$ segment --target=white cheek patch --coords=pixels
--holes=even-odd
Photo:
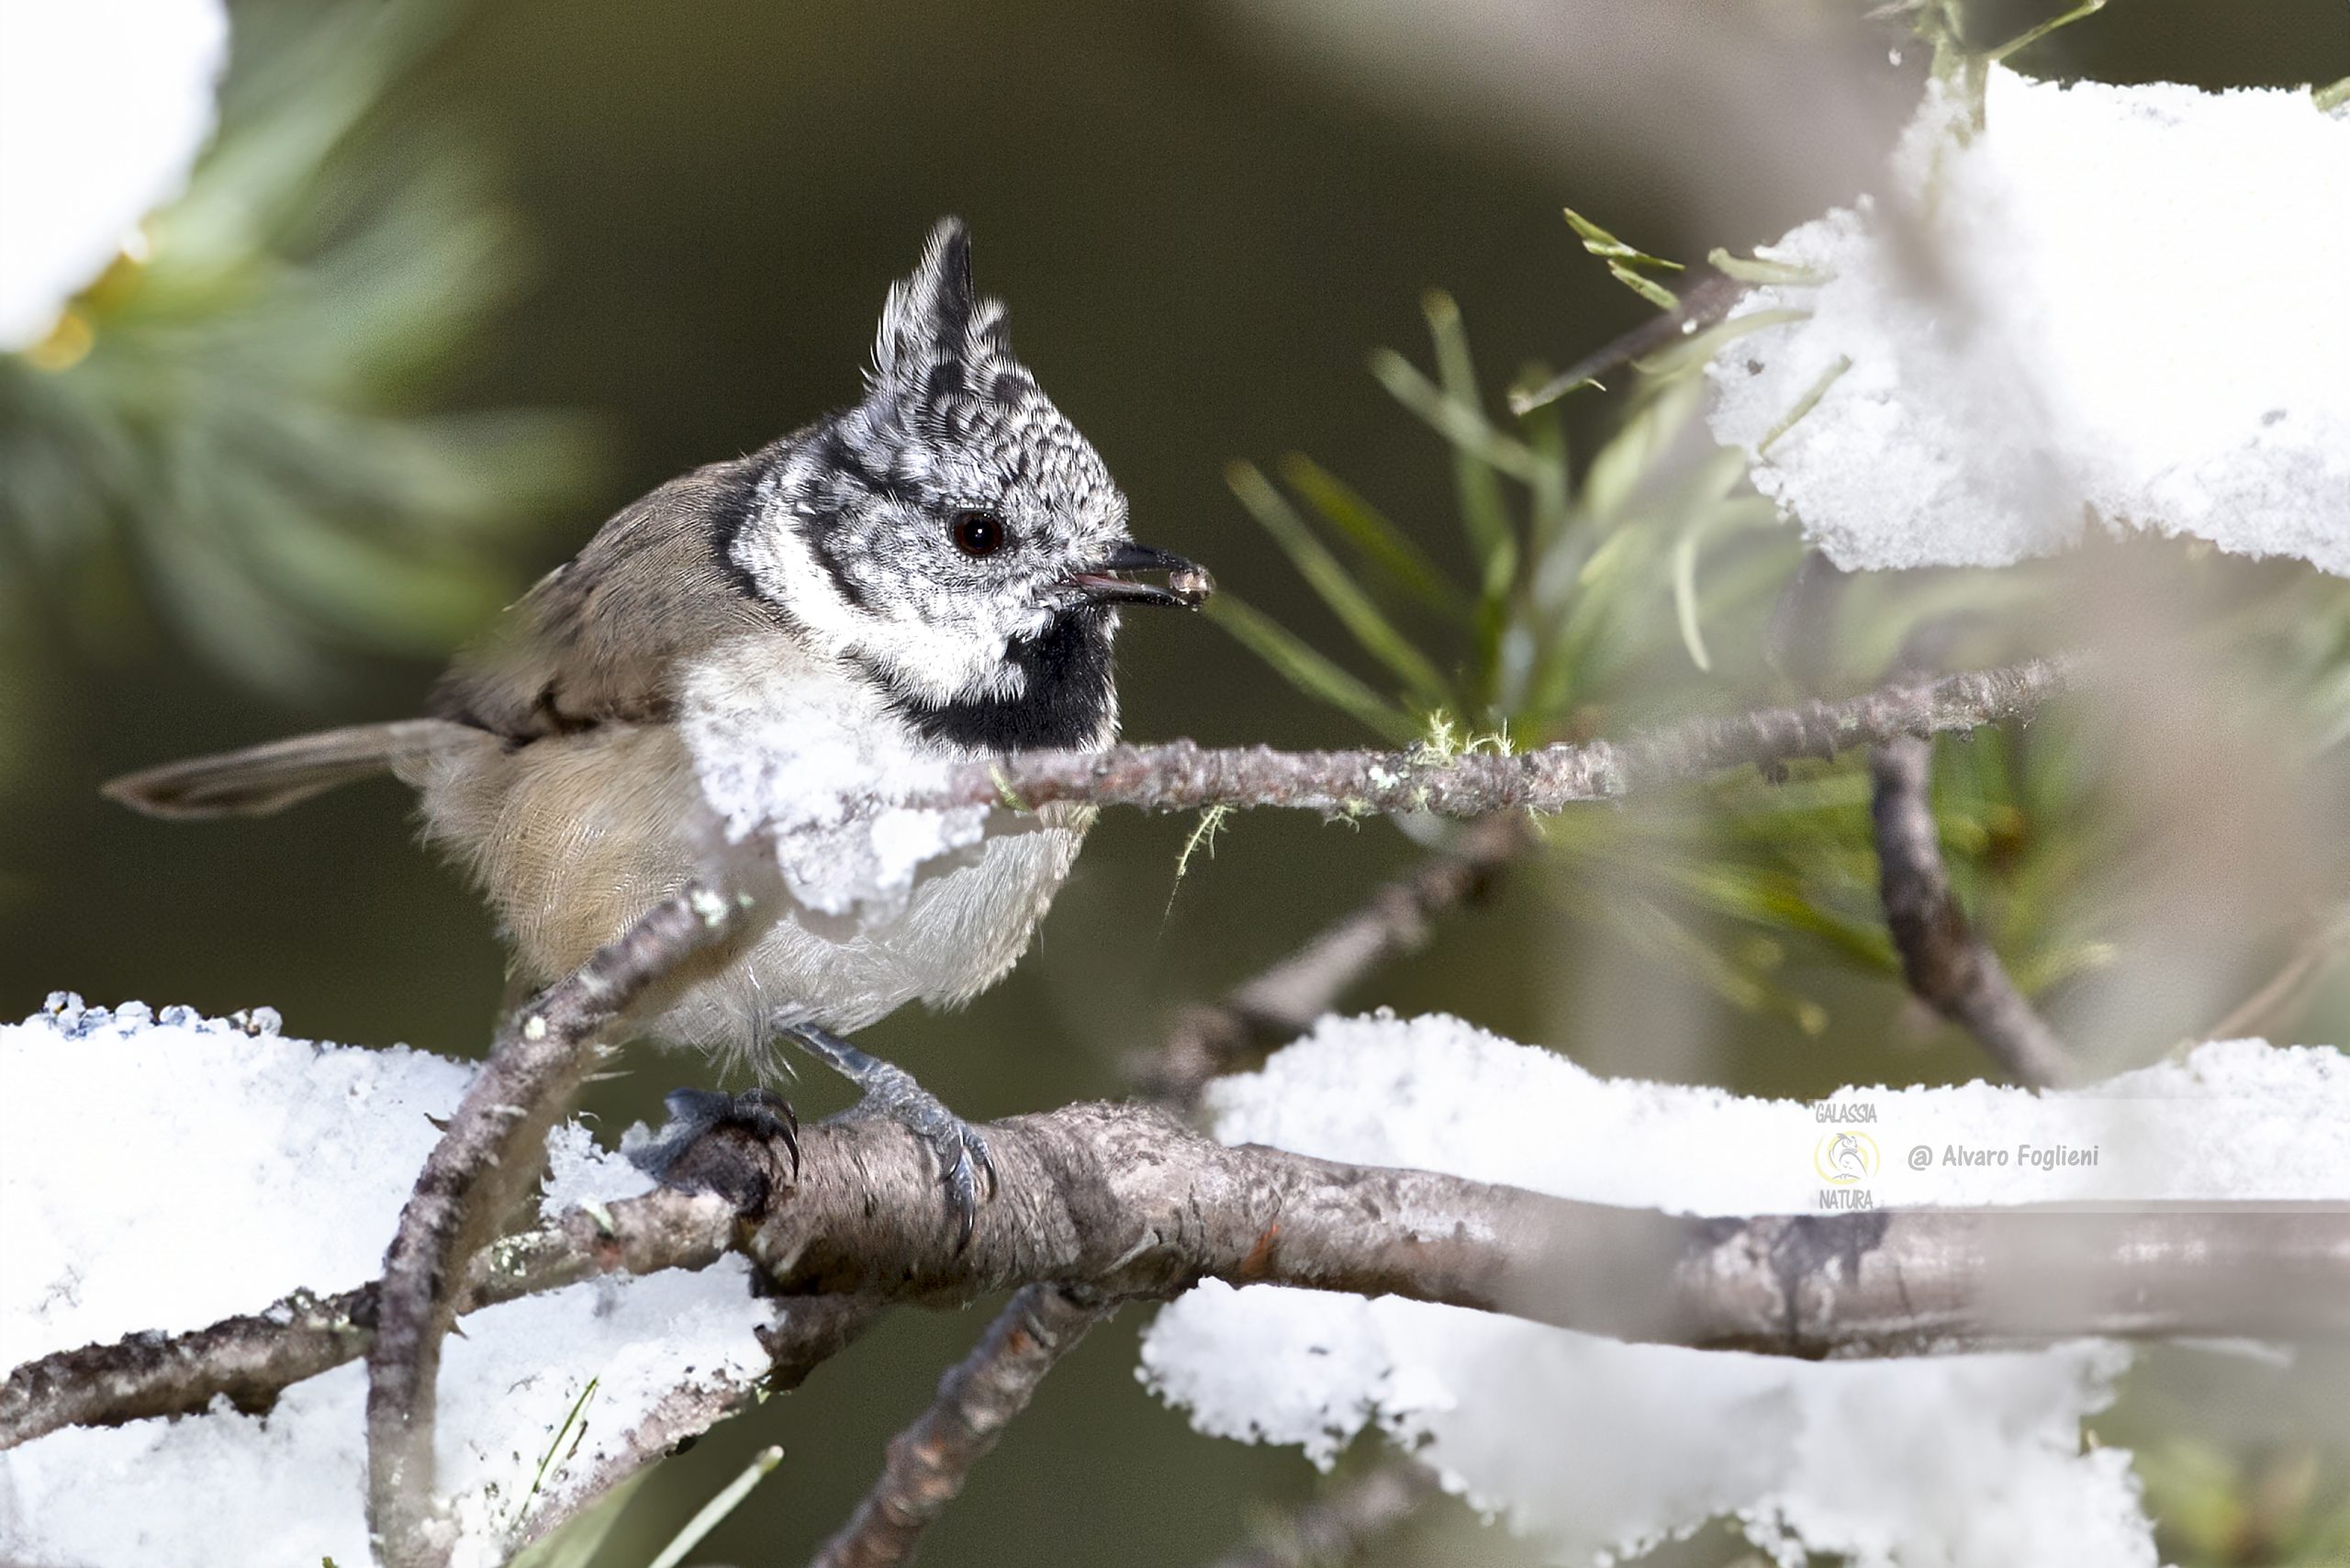
[[[1003,660],[1001,640],[986,645],[976,644],[970,633],[951,633],[918,622],[889,624],[881,634],[889,640],[886,648],[867,644],[860,650],[866,658],[885,670],[897,685],[926,700],[940,703],[1018,697],[1025,689],[1025,675]]]
[[[840,593],[805,540],[781,513],[784,505],[770,493],[762,495],[760,517],[738,535],[733,550],[736,565],[748,574],[763,594],[786,609],[821,652],[835,658],[856,645],[866,618]]]
[[[766,497],[759,520],[737,537],[734,558],[763,593],[781,606],[805,632],[811,650],[831,659],[854,655],[883,670],[902,689],[934,703],[1016,698],[1024,689],[1024,675],[1002,660],[1004,641],[1041,630],[1046,618],[1042,610],[1025,611],[1000,634],[939,626],[912,614],[885,619],[851,603],[774,497]]]

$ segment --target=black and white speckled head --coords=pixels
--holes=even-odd
[[[1108,649],[1118,602],[1196,603],[1206,577],[1186,562],[1134,545],[1127,531],[1127,503],[1095,451],[1011,354],[1002,303],[973,294],[968,231],[952,218],[936,226],[914,273],[889,292],[864,401],[780,442],[759,492],[757,516],[731,541],[734,566],[826,652],[865,669],[917,724],[936,738],[981,748],[1100,744],[1115,724]],[[1167,590],[1117,574],[1156,567],[1175,574]]]

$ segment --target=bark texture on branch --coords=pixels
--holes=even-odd
[[[2040,1087],[2064,1083],[2074,1076],[2071,1058],[2056,1036],[2011,980],[1994,951],[1968,922],[1951,884],[1930,802],[1931,741],[1905,735],[1877,744],[1872,750],[1872,813],[1887,924],[1910,989],[1939,1014],[1966,1028],[2008,1074],[2020,1083]]]
[[[1256,1146],[1223,1147],[1149,1107],[1093,1103],[990,1124],[985,1130],[1003,1182],[966,1248],[935,1223],[935,1180],[921,1146],[894,1126],[856,1121],[809,1128],[807,1178],[751,1226],[745,1247],[784,1294],[845,1292],[939,1305],[959,1305],[993,1291],[1045,1282],[1113,1296],[1166,1298],[1205,1278],[1443,1302],[1634,1340],[1811,1358],[2045,1343],[2081,1335],[2338,1337],[2350,1332],[2350,1213],[2336,1205],[2210,1204],[2135,1212],[1915,1211],[1704,1220],[1585,1204],[1433,1172],[1344,1165]]]
[[[966,1359],[946,1372],[933,1406],[890,1442],[882,1475],[845,1526],[811,1559],[811,1568],[891,1568],[910,1559],[923,1531],[958,1496],[971,1468],[993,1448],[1005,1426],[1025,1408],[1043,1378],[1111,1309],[1056,1286],[1039,1284],[1020,1290]]]

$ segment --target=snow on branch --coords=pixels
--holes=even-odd
[[[1993,66],[1980,110],[1936,91],[1909,129],[1887,195],[1804,224],[1758,253],[1782,272],[1741,299],[1733,317],[1773,323],[1727,341],[1711,363],[1716,437],[1751,454],[1753,478],[1840,566],[2004,566],[2072,545],[2088,516],[2107,526],[2191,534],[2239,554],[2296,555],[2339,575],[2350,566],[2350,315],[2333,307],[2350,242],[2350,118],[2323,111],[2306,91],[2040,83]]]
[[[1545,1299],[1580,1304],[1542,1326],[1414,1301],[1204,1285],[1162,1313],[1144,1348],[1150,1380],[1207,1432],[1300,1445],[1324,1463],[1366,1428],[1384,1432],[1564,1562],[1627,1553],[1728,1515],[1781,1562],[1824,1551],[1874,1565],[1929,1558],[1962,1568],[2060,1562],[2081,1568],[2146,1568],[2154,1554],[2124,1453],[2081,1451],[2080,1419],[2102,1406],[2127,1355],[2075,1335],[2183,1332],[2181,1312],[2235,1316],[2237,1294],[2350,1267],[2350,1065],[2337,1052],[2227,1043],[2079,1091],[1847,1089],[1817,1104],[1736,1099],[1718,1090],[1606,1080],[1448,1019],[1331,1021],[1255,1074],[1210,1086],[1217,1137],[1370,1165],[1425,1167],[1589,1204],[1655,1205],[1609,1246],[1567,1235]],[[2135,1283],[2108,1270],[2138,1244],[2253,1249],[2195,1286],[2163,1263]],[[1833,1357],[1814,1364],[1619,1341],[1630,1338]],[[1970,1346],[2007,1351],[1858,1361],[1855,1357]],[[1678,1226],[1681,1249],[1641,1255]]]
[[[1629,1338],[1807,1358],[2050,1343],[2083,1335],[2350,1333],[2350,1215],[2241,1200],[2317,1196],[2350,1165],[2350,1117],[2315,1114],[2350,1101],[2350,1074],[2333,1053],[2228,1047],[2091,1092],[2044,1097],[1983,1088],[1879,1096],[1945,1111],[1946,1131],[2113,1149],[2096,1176],[2155,1199],[2200,1193],[2239,1200],[2213,1210],[2070,1213],[1924,1209],[1697,1217],[1615,1203],[1720,1209],[1725,1193],[1800,1206],[1822,1182],[1810,1108],[1587,1079],[1563,1061],[1437,1020],[1335,1024],[1214,1096],[1225,1136],[1373,1150],[1378,1165],[1207,1139],[1150,1107],[1086,1104],[989,1126],[1002,1187],[965,1249],[938,1222],[935,1180],[922,1148],[892,1125],[851,1121],[807,1128],[797,1184],[787,1154],[731,1131],[700,1170],[743,1200],[725,1228],[784,1305],[751,1300],[742,1263],[595,1282],[478,1311],[452,1342],[440,1442],[457,1562],[497,1561],[546,1511],[653,1457],[677,1396],[744,1386],[795,1332],[828,1354],[887,1301],[953,1305],[1012,1285],[1059,1285],[1100,1300],[1176,1295],[1199,1280],[1306,1287],[1313,1297],[1252,1290],[1194,1294],[1153,1332],[1152,1375],[1230,1427],[1251,1400],[1314,1404],[1317,1434],[1345,1408],[1358,1423],[1385,1397],[1428,1398],[1427,1368],[1370,1368],[1354,1315],[1473,1308],[1422,1326],[1437,1343],[1480,1344],[1491,1314]],[[197,1420],[54,1431],[0,1458],[22,1509],[0,1546],[19,1555],[108,1557],[129,1543],[73,1537],[181,1517],[173,1487],[252,1492],[274,1529],[300,1518],[304,1549],[356,1560],[364,1549],[358,1380],[352,1366],[285,1389],[266,1422],[217,1406]],[[143,1252],[116,1253],[102,1236],[59,1236],[8,1303],[10,1356],[78,1346],[90,1322],[203,1330],[187,1305],[283,1286],[227,1247],[208,1259],[182,1240],[189,1279],[152,1282]],[[486,1271],[551,1287],[599,1262],[595,1237],[632,1238],[630,1256],[700,1260],[713,1241],[711,1204],[664,1193],[609,1195],[635,1174],[570,1137],[556,1139],[557,1189],[595,1205],[487,1254]],[[402,1072],[431,1059],[277,1042],[267,1079],[229,1071],[216,1098],[246,1108],[300,1105],[331,1118],[310,1133],[417,1137],[379,1084],[349,1093],[372,1061]],[[85,1068],[93,1035],[118,1051],[120,1083],[220,1073],[259,1047],[228,1030],[104,1026],[79,1038],[38,1019],[0,1038],[13,1074],[62,1058]],[[285,1212],[332,1210],[297,1159],[277,1154],[213,1193],[193,1168],[132,1210],[161,1238],[190,1204],[260,1187]],[[2107,1190],[2061,1163],[1995,1182],[1962,1168],[1938,1192],[1954,1203]],[[380,1234],[398,1185],[376,1171],[367,1215],[338,1211],[277,1265],[312,1274],[332,1235]],[[142,1562],[253,1561],[234,1522],[138,1551]],[[1754,1360],[1705,1356],[1678,1375],[1694,1387],[1751,1388]],[[1339,1358],[1307,1357],[1291,1299],[1340,1313],[1320,1334]],[[1565,1133],[1600,1125],[1636,1130],[1641,1159]],[[261,1403],[250,1361],[222,1367],[220,1393]],[[1525,1402],[1482,1390],[1459,1406],[1517,1420]],[[124,1341],[123,1354],[173,1358],[185,1338]],[[72,1213],[73,1164],[57,1162],[59,1213]],[[54,1282],[77,1269],[91,1288],[69,1303]],[[1356,1406],[1314,1401],[1357,1376]],[[11,1386],[56,1387],[43,1361]],[[249,1170],[252,1151],[228,1145],[222,1166]],[[364,1279],[364,1252],[343,1239],[344,1266]],[[1290,1418],[1260,1409],[1245,1418],[1271,1432]],[[723,1181],[727,1162],[749,1162],[755,1181]],[[1491,1179],[1542,1177],[1549,1193]],[[1388,1163],[1422,1157],[1459,1173]]]
[[[176,1565],[366,1562],[364,1368],[386,1238],[476,1068],[404,1048],[359,1049],[282,1037],[266,1009],[239,1026],[177,1009],[91,1008],[65,996],[23,1025],[0,1026],[0,1081],[11,1104],[72,1107],[105,1083],[103,1114],[26,1116],[12,1129],[0,1213],[9,1261],[0,1277],[0,1560]],[[527,1184],[543,1167],[552,1224],[523,1245],[492,1249],[460,1294],[474,1312],[442,1368],[437,1473],[465,1564],[496,1563],[680,1393],[727,1404],[748,1396],[771,1359],[759,1335],[798,1330],[797,1316],[751,1294],[749,1265],[711,1245],[732,1222],[724,1204],[658,1191],[574,1123],[510,1163]],[[60,1423],[128,1421],[102,1430]]]

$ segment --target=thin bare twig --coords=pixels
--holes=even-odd
[[[1910,735],[1880,742],[1872,749],[1873,819],[1887,924],[1911,990],[1937,1012],[1965,1027],[2008,1075],[2026,1085],[2047,1087],[2073,1077],[2072,1060],[2062,1044],[2013,983],[1994,951],[1969,924],[1951,884],[1930,802],[1931,741]]]
[[[1185,741],[1092,752],[1032,752],[957,767],[940,789],[914,792],[908,804],[937,808],[1013,800],[1029,808],[1064,800],[1173,812],[1212,806],[1297,808],[1339,816],[1417,812],[1460,818],[1516,811],[1554,813],[1576,802],[1609,800],[1703,778],[1733,767],[1833,756],[1845,749],[1902,736],[1969,729],[2030,714],[2079,680],[2077,661],[2053,658],[1949,676],[1929,683],[1897,684],[1846,700],[1687,722],[1624,740],[1553,745],[1515,756],[1476,754],[1438,760],[1415,752],[1280,752],[1263,747],[1210,750]]]
[[[2277,970],[2236,1006],[2196,1037],[2206,1041],[2270,1036],[2291,1023],[2316,990],[2350,952],[2350,907],[2337,907],[2324,913],[2299,938]]]
[[[992,1450],[1004,1427],[1027,1406],[1043,1376],[1113,1309],[1054,1285],[1037,1284],[1022,1288],[966,1359],[945,1374],[934,1405],[890,1443],[883,1473],[848,1521],[811,1559],[811,1568],[890,1568],[909,1559],[923,1529],[960,1494],[972,1466]]]
[[[1426,857],[1408,873],[1380,887],[1364,902],[1292,954],[1211,1004],[1189,1006],[1177,1017],[1164,1043],[1133,1061],[1130,1071],[1138,1088],[1157,1103],[1180,1110],[1193,1106],[1209,1080],[1244,1067],[1265,1049],[1302,1034],[1354,986],[1383,963],[1418,950],[1431,938],[1433,919],[1485,893],[1505,867],[1535,842],[1528,824],[1514,816],[1497,816],[1472,823],[1450,847]]]
[[[595,1067],[601,1037],[642,996],[661,987],[688,960],[733,940],[753,924],[749,902],[693,886],[662,902],[572,975],[524,1006],[503,1031],[427,1161],[399,1222],[376,1292],[376,1329],[368,1352],[369,1517],[381,1560],[394,1568],[421,1568],[446,1560],[454,1529],[438,1515],[434,1495],[433,1435],[441,1343],[454,1317],[468,1265],[534,1182],[543,1139]]]
[[[1334,1568],[1355,1560],[1441,1494],[1437,1474],[1415,1459],[1390,1458],[1348,1479],[1283,1518],[1274,1529],[1259,1532],[1259,1539],[1218,1560],[1216,1568]]]
[[[1751,286],[1718,272],[1702,276],[1684,290],[1676,308],[1647,319],[1578,361],[1539,387],[1512,391],[1508,400],[1513,412],[1522,416],[1619,367],[1723,320]]]

